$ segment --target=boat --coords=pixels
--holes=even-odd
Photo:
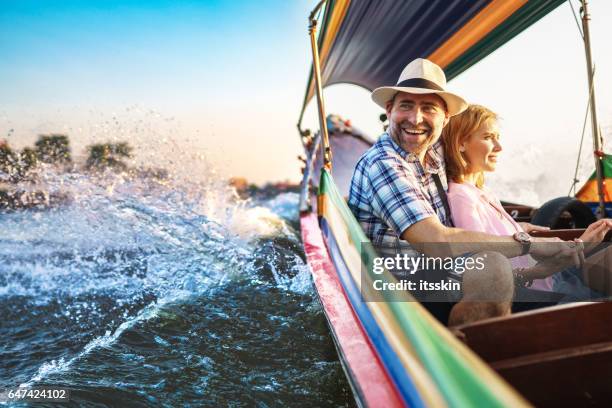
[[[415,58],[426,57],[441,66],[450,80],[473,65],[562,4],[562,0],[410,1],[380,0],[321,0],[309,16],[309,28],[313,65],[297,127],[305,150],[303,177],[300,189],[300,226],[306,258],[342,365],[358,405],[370,407],[451,407],[608,406],[612,400],[612,326],[612,302],[595,302],[554,306],[460,326],[452,333],[407,292],[384,293],[379,301],[365,301],[361,289],[375,278],[392,284],[396,280],[387,270],[376,276],[364,265],[377,256],[346,203],[350,178],[357,160],[373,141],[349,126],[331,126],[326,118],[322,87],[339,83],[352,83],[371,90],[380,85],[394,83],[405,63]],[[549,233],[570,238],[582,233],[570,211],[577,197],[573,201],[560,203],[546,214],[557,214],[555,229]],[[601,182],[604,176],[602,155],[596,165],[594,206],[601,212],[589,214],[601,216],[607,204]],[[316,96],[319,118],[319,131],[314,133],[301,127],[306,104]],[[507,208],[517,219],[532,220],[537,213],[530,207],[506,203]],[[588,19],[587,1],[582,0],[583,22]]]

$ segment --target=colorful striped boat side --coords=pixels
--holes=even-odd
[[[527,402],[510,387],[494,372],[425,311],[423,307],[406,293],[391,292],[385,302],[366,302],[362,299],[360,290],[362,269],[361,242],[367,242],[366,237],[333,183],[333,179],[327,171],[322,171],[319,194],[321,226],[329,250],[344,288],[356,314],[362,321],[363,326],[381,360],[408,403],[414,404],[421,400],[428,406],[480,406],[505,407],[529,406]],[[377,279],[393,282],[395,278],[386,271],[383,275],[375,275]],[[368,270],[366,284],[374,278]],[[365,250],[367,258],[376,255]]]

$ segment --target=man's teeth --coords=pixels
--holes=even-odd
[[[410,134],[419,135],[426,133],[426,131],[424,130],[406,129],[402,128],[402,130],[406,133]]]

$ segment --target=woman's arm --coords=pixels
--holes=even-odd
[[[521,227],[524,232],[530,233],[536,231],[549,231],[550,229],[551,228],[547,227],[536,225],[526,222],[518,222],[517,224]]]

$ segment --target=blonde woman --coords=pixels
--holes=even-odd
[[[500,235],[511,235],[520,231],[530,232],[547,228],[525,223],[518,223],[505,211],[497,197],[485,187],[485,173],[495,171],[498,158],[502,150],[497,115],[487,108],[479,105],[471,105],[462,114],[452,117],[442,133],[447,167],[447,176],[449,181],[448,200],[452,218],[456,227]],[[511,259],[513,269],[518,270],[528,280],[533,282],[531,287],[535,289],[565,293],[580,298],[590,298],[599,294],[594,293],[582,283],[583,279],[594,289],[602,293],[609,293],[610,264],[612,266],[612,251],[604,249],[591,256],[586,261],[582,273],[575,268],[566,268],[561,274],[554,274],[563,267],[549,263],[542,263],[535,266],[533,261],[528,255]],[[612,220],[604,219],[591,224],[580,238],[587,246],[594,246],[602,241],[606,233],[612,229]],[[602,272],[602,264],[607,271]]]

